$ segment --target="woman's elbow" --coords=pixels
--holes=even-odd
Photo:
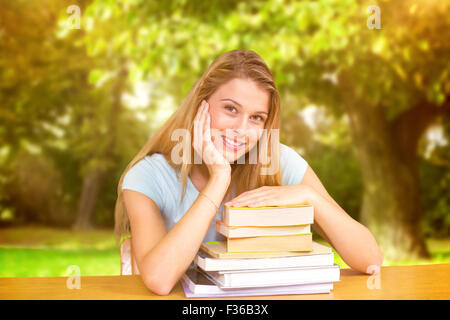
[[[365,266],[365,270],[360,270],[368,274],[375,275],[380,273],[381,272],[381,268],[383,261],[383,256],[382,251],[378,248],[369,258]]]
[[[158,295],[165,296],[169,294],[172,290],[175,284],[175,283],[164,277],[158,276],[142,276],[143,281],[146,287],[152,292]]]
[[[377,249],[360,256],[356,259],[347,262],[348,266],[354,270],[363,273],[373,275],[380,273],[383,260],[383,256],[381,250]]]
[[[173,287],[165,285],[159,285],[161,286],[156,286],[153,288],[149,287],[149,290],[156,294],[160,296],[165,296],[169,295]]]
[[[165,265],[161,264],[160,261],[155,261],[147,256],[142,260],[140,264],[138,264],[142,280],[144,284],[152,293],[163,296],[170,294],[170,293],[178,280],[175,276],[175,270],[169,268]]]
[[[379,249],[375,259],[375,263],[374,265],[378,266],[378,270],[374,270],[376,271],[371,273],[373,274],[376,274],[380,272],[381,271],[381,267],[383,262],[383,255],[381,250]]]
[[[372,275],[380,273],[382,264],[383,262],[383,254],[375,238],[368,228],[366,227],[365,227],[367,231],[370,235],[372,239],[372,243],[369,245],[367,245],[366,258],[364,259],[365,261],[365,269],[360,271],[366,272],[364,273],[368,274],[372,274]]]

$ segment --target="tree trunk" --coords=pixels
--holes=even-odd
[[[85,230],[92,229],[93,227],[91,220],[95,208],[95,204],[100,190],[102,185],[102,174],[99,169],[94,169],[89,172],[84,176],[83,183],[82,192],[79,203],[76,221],[73,228],[76,230]]]
[[[421,230],[422,214],[418,175],[415,166],[415,158],[410,164],[411,156],[407,157],[402,154],[389,124],[381,106],[372,106],[363,98],[354,96],[355,89],[350,75],[343,72],[339,81],[342,91],[342,96],[350,121],[350,130],[356,145],[362,168],[364,188],[361,216],[361,222],[369,228],[374,235],[382,250],[385,258],[394,261],[429,257]],[[417,156],[414,149],[413,157]]]
[[[122,67],[117,76],[117,80],[112,89],[112,102],[108,119],[108,134],[104,137],[108,140],[106,144],[107,146],[102,158],[107,160],[101,162],[104,166],[89,170],[83,180],[82,192],[79,203],[76,221],[74,225],[74,229],[89,229],[93,228],[91,220],[94,213],[95,205],[100,191],[103,185],[105,175],[113,169],[118,157],[117,156],[116,148],[117,140],[117,128],[120,116],[122,106],[121,99],[122,94],[125,88],[126,78],[128,73],[126,68]],[[121,65],[125,65],[124,61],[121,61]]]

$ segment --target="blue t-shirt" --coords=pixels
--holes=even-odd
[[[127,189],[139,192],[149,197],[156,203],[163,217],[167,230],[172,229],[174,225],[178,222],[191,206],[198,196],[199,192],[193,184],[191,180],[188,176],[183,202],[180,204],[182,185],[181,181],[177,177],[176,170],[170,166],[163,155],[159,153],[155,153],[150,156],[146,156],[138,162],[128,171],[123,180],[122,190]],[[308,164],[295,150],[285,145],[280,143],[280,163],[282,179],[282,185],[294,185],[300,183],[306,171]],[[221,220],[222,216],[224,200],[221,204],[217,213],[203,241],[225,240],[223,236],[215,231],[216,220]]]

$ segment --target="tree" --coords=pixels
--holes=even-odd
[[[117,58],[116,69],[109,67],[112,77],[98,71],[108,63],[102,56],[98,59],[87,49],[85,29],[71,29],[67,27],[68,14],[66,9],[71,5],[79,5],[81,13],[85,12],[87,1],[70,1],[47,0],[43,1],[10,1],[1,3],[0,18],[1,26],[0,55],[0,99],[2,103],[0,110],[0,139],[4,154],[1,172],[2,204],[21,210],[17,215],[21,222],[42,222],[53,224],[60,222],[62,204],[70,213],[64,216],[72,217],[75,228],[89,228],[96,220],[96,210],[111,210],[115,199],[107,196],[100,196],[105,189],[112,193],[106,184],[116,184],[111,181],[126,164],[131,155],[145,140],[147,133],[143,124],[126,110],[122,108],[121,96],[128,88],[126,67]],[[42,183],[42,187],[49,186],[47,190],[39,188],[39,201],[25,201],[25,192],[33,188],[8,188],[19,167],[14,165],[21,162],[20,158],[29,159],[26,154],[22,156],[24,150],[37,150],[42,165],[35,166],[36,170],[44,167],[42,174],[34,174],[29,178],[37,179],[51,172],[50,168],[58,173],[58,180],[49,175],[47,183]],[[51,208],[46,210],[45,203]],[[53,199],[57,193],[59,199]],[[29,200],[35,198],[29,194]],[[109,219],[110,226],[114,219]],[[18,181],[26,181],[26,177]]]
[[[422,208],[417,156],[418,142],[424,132],[438,117],[450,114],[449,66],[450,46],[444,39],[450,37],[448,19],[444,18],[450,13],[450,4],[434,2],[425,5],[397,2],[383,6],[381,12],[386,12],[384,34],[374,38],[382,46],[375,52],[366,52],[354,61],[358,64],[372,64],[371,69],[375,76],[372,84],[366,80],[360,69],[347,67],[339,72],[339,85],[346,112],[350,117],[350,125],[353,137],[359,152],[365,186],[361,216],[363,222],[371,228],[384,249],[385,256],[399,259],[427,257],[428,253],[422,235],[423,208]],[[378,88],[378,96],[370,95],[371,91]]]
[[[90,99],[85,94],[84,79],[88,76],[91,61],[84,59],[84,51],[73,47],[80,37],[80,33],[75,33],[65,39],[61,38],[58,33],[58,18],[61,11],[66,15],[64,2],[52,0],[43,1],[3,1],[0,5],[0,28],[1,32],[0,49],[0,98],[2,102],[0,110],[0,143],[7,153],[2,168],[2,199],[19,210],[26,208],[26,212],[19,212],[18,215],[26,216],[29,221],[45,221],[51,224],[62,219],[56,218],[64,215],[60,207],[68,205],[67,189],[57,193],[61,196],[46,203],[59,203],[43,210],[43,206],[34,205],[39,201],[30,201],[24,206],[25,195],[7,187],[12,177],[18,176],[16,163],[21,163],[21,158],[27,159],[26,151],[41,154],[37,159],[43,163],[34,169],[54,167],[54,171],[67,172],[67,161],[53,162],[52,155],[64,153],[67,142],[65,134],[69,131],[67,125],[71,115],[71,106],[82,104]],[[39,189],[39,198],[44,202],[50,197],[55,195],[55,191],[63,189],[70,177],[65,176],[53,184],[47,183],[31,186],[36,188],[50,185],[49,190]],[[36,173],[31,176],[43,177]],[[26,181],[26,178],[18,181]],[[13,203],[20,201],[24,203]],[[47,170],[46,174],[52,171]]]

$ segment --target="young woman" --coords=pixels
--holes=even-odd
[[[382,254],[373,236],[367,228],[350,217],[330,196],[312,169],[300,155],[288,146],[279,143],[277,132],[280,127],[280,102],[272,73],[258,54],[252,51],[242,50],[233,50],[218,57],[195,84],[182,104],[128,165],[119,182],[115,214],[116,223],[115,233],[119,242],[123,237],[131,234],[131,242],[138,269],[146,286],[156,294],[167,295],[192,262],[202,242],[222,238],[214,230],[215,220],[221,219],[224,202],[231,206],[252,206],[302,204],[313,204],[315,219],[313,226],[316,232],[331,244],[350,267],[362,272],[370,273],[382,264]],[[265,154],[255,162],[250,160],[250,155],[258,147]],[[180,149],[179,135],[174,134],[181,129],[188,133],[183,136]]]

